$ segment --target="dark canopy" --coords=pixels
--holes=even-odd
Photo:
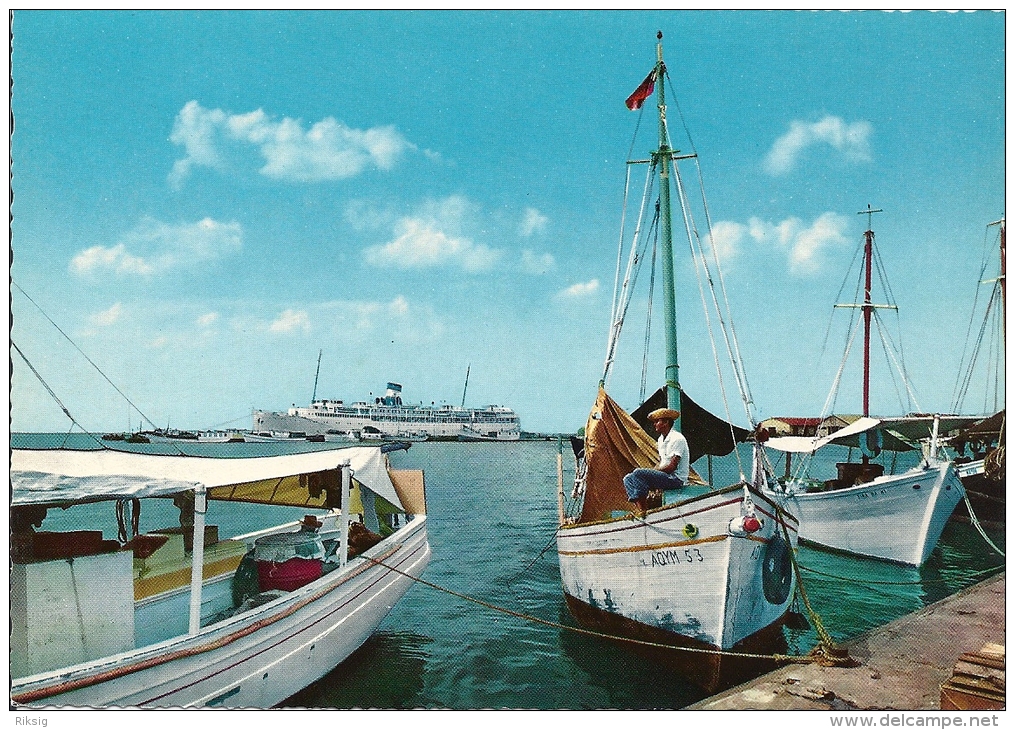
[[[681,432],[688,441],[690,459],[692,463],[703,455],[723,456],[732,452],[736,443],[745,441],[752,431],[731,424],[709,412],[695,402],[681,389]],[[653,394],[631,414],[635,421],[649,434],[656,434],[648,418],[648,414],[654,410],[667,407],[666,390],[663,386]]]

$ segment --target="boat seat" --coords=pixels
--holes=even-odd
[[[165,530],[151,535],[151,537],[169,537],[163,544],[145,558],[136,554],[133,562],[134,574],[134,600],[141,600],[165,592],[189,586],[191,579],[191,553],[185,551],[183,534],[167,534]],[[223,540],[206,545],[204,555],[203,577],[206,581],[235,571],[248,548],[243,541]]]

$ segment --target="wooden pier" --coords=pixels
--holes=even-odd
[[[941,688],[951,677],[963,654],[977,652],[987,644],[1005,645],[1005,577],[1003,573],[843,644],[859,665],[851,668],[825,667],[816,664],[790,665],[684,708],[691,710],[941,710]],[[1003,697],[1003,668],[999,687]]]

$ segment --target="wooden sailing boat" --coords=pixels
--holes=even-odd
[[[789,608],[795,584],[790,555],[796,542],[797,520],[778,508],[776,498],[758,490],[764,477],[756,460],[753,478],[724,488],[689,487],[664,496],[666,504],[648,510],[643,518],[633,515],[621,481],[634,467],[651,467],[659,460],[654,439],[606,393],[605,383],[625,305],[615,306],[604,376],[580,444],[575,500],[570,511],[562,506],[557,541],[562,586],[567,605],[577,621],[611,635],[671,646],[656,655],[710,692],[772,667],[771,663],[746,662],[723,651],[765,650],[781,639],[780,623]],[[689,212],[679,182],[677,162],[695,155],[681,155],[669,145],[664,90],[665,73],[660,32],[655,68],[626,103],[630,109],[640,108],[658,81],[659,147],[651,156],[652,176],[658,176],[659,246],[663,276],[666,352],[665,389],[652,398],[683,413],[674,425],[688,438],[691,462],[703,454],[729,454],[749,432],[721,421],[683,396],[678,380],[670,192],[671,174],[676,178],[683,213]]]
[[[988,228],[999,225],[1000,267],[997,277],[979,282],[993,285],[983,315],[978,338],[958,381],[956,399],[953,408],[958,412],[967,393],[986,340],[993,337],[994,341],[988,344],[987,361],[994,354],[995,360],[986,365],[993,370],[993,391],[993,414],[957,434],[949,443],[957,452],[956,465],[971,506],[971,513],[967,519],[999,524],[1004,522],[1006,499],[1005,461],[1005,438],[1006,412],[1002,394],[998,392],[997,381],[1003,382],[1006,320],[1005,277],[1006,260],[1005,239],[1005,218],[988,224]],[[978,308],[974,299],[974,318]],[[985,410],[991,405],[985,401]],[[991,394],[988,386],[987,401]],[[989,327],[992,318],[994,327]]]
[[[861,450],[861,462],[838,462],[836,478],[822,481],[799,477],[787,479],[766,491],[774,497],[784,496],[800,518],[800,539],[826,548],[916,566],[923,565],[936,545],[947,520],[965,493],[952,462],[943,454],[941,437],[947,432],[967,425],[975,419],[935,415],[887,419],[870,417],[870,359],[871,321],[876,309],[896,309],[894,304],[875,304],[872,299],[872,268],[874,233],[869,221],[864,243],[864,297],[862,302],[835,306],[861,309],[864,325],[862,417],[846,427],[826,436],[772,438],[765,445],[783,453],[813,454],[830,445],[846,445]],[[900,473],[884,475],[885,466],[870,460],[881,453],[923,449],[920,465]],[[869,207],[860,213],[870,216],[881,211]],[[809,460],[799,468],[804,475],[813,462]]]

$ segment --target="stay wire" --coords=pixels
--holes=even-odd
[[[45,389],[72,423],[72,428],[75,424],[82,432],[87,434],[93,438],[101,447],[106,448],[104,444],[80,424],[74,417],[39,372],[29,360],[15,342],[11,338],[11,345]],[[66,437],[63,444],[66,445]]]
[[[912,581],[879,581],[845,576],[824,572],[801,564],[801,570],[818,575],[847,583],[870,585],[897,586],[904,586],[934,584],[946,584],[953,581],[944,578],[936,579],[923,579]],[[964,574],[970,578],[976,578],[983,575],[995,575],[1005,570],[1005,565],[1001,565]]]
[[[543,557],[543,556],[556,541],[560,527],[558,526],[553,532],[549,540],[544,546],[534,559],[530,561],[527,565],[512,577],[506,581],[505,585],[510,586],[520,577],[524,574],[539,560]]]
[[[155,423],[144,414],[105,374],[98,366],[56,323],[42,308],[37,302],[29,296],[25,290],[21,287],[11,278],[11,284],[19,290],[67,340],[112,387],[121,396],[133,407],[138,414],[154,427],[157,427]]]
[[[706,225],[718,274],[720,287],[728,318],[730,332],[726,342],[728,351],[730,348],[729,338],[732,338],[731,363],[745,407],[747,418],[752,427],[756,425],[752,409],[754,403],[741,352],[727,292],[721,264],[715,244],[710,212],[707,202],[699,157],[685,117],[679,104],[679,99],[668,71],[664,68],[665,79],[669,84],[673,103],[676,108],[693,155],[696,169]],[[723,324],[724,337],[727,337],[724,322]],[[721,311],[718,313],[722,322]],[[674,168],[678,167],[674,160]]]
[[[643,355],[643,363],[640,387],[639,399],[639,403],[644,403],[646,395],[648,366],[648,361],[651,339],[651,326],[652,320],[654,291],[657,259],[658,237],[658,228],[657,226],[653,245],[648,296],[648,301],[645,332],[645,337]]]

